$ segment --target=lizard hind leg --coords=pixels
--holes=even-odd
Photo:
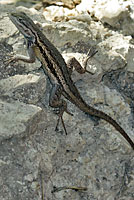
[[[65,125],[63,118],[63,116],[59,116],[57,122],[55,129],[55,131],[58,131],[58,129],[60,118],[61,120],[61,122],[66,135],[67,135],[67,131]]]
[[[60,119],[63,126],[63,128],[66,134],[67,134],[67,133],[64,122],[63,117],[64,112],[69,113],[67,114],[71,115],[73,114],[69,112],[67,108],[67,104],[65,100],[61,99],[62,91],[62,87],[58,84],[54,84],[51,91],[49,99],[49,105],[54,108],[58,108],[58,118],[55,130],[56,132],[58,129]]]
[[[61,122],[66,135],[67,135],[67,132],[63,118],[63,116],[64,112],[65,112],[72,116],[73,114],[68,111],[67,109],[67,105],[66,101],[65,101],[62,99],[60,100],[62,104],[60,108],[59,106],[59,109],[58,118],[55,130],[56,132],[58,130],[59,122],[61,118]]]

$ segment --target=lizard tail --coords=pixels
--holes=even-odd
[[[89,105],[86,104],[85,106],[85,110],[84,107],[80,108],[82,110],[86,113],[91,115],[96,116],[102,119],[103,119],[109,123],[119,132],[120,132],[121,135],[125,138],[132,148],[134,151],[134,143],[128,135],[118,123],[111,117],[105,113],[101,111],[89,106]]]

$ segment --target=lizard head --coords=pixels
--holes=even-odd
[[[35,36],[36,33],[33,31],[36,30],[36,26],[32,20],[23,12],[13,12],[9,14],[9,17],[10,19],[13,23],[24,36],[26,39],[32,42],[34,42],[36,37]]]

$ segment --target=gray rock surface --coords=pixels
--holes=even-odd
[[[36,129],[38,123],[40,119],[41,113],[41,108],[38,107],[33,105],[27,105],[22,103],[16,102],[9,103],[2,101],[0,101],[0,141],[1,141],[16,137],[16,136],[20,138],[26,136],[26,135],[34,133]]]
[[[43,95],[46,88],[46,80],[44,75],[36,74],[30,74],[30,73],[27,75],[16,75],[0,80],[0,89],[1,97],[9,101],[9,99],[15,100],[19,99],[21,102],[33,104],[37,104],[37,102],[39,102]]]
[[[55,129],[57,117],[48,105],[49,93],[51,87],[42,70],[40,70],[41,65],[39,61],[33,64],[28,64],[21,62],[6,64],[5,61],[9,58],[9,54],[16,51],[19,54],[26,54],[26,49],[24,46],[24,38],[19,33],[7,16],[6,12],[16,9],[11,5],[0,5],[0,24],[1,28],[0,43],[0,153],[0,200],[19,200],[17,199],[37,200],[134,200],[134,152],[127,143],[113,127],[103,120],[100,120],[84,114],[76,107],[67,101],[69,111],[73,113],[73,117],[64,113],[64,121],[68,134],[65,135],[61,122],[57,133]],[[96,46],[98,52],[88,63],[87,69],[95,75],[88,74],[80,75],[74,71],[72,77],[76,85],[86,102],[92,106],[105,112],[114,118],[124,129],[134,141],[133,113],[134,107],[134,94],[133,90],[134,86],[134,56],[133,51],[134,45],[132,29],[128,29],[130,23],[129,19],[132,18],[134,11],[133,1],[119,1],[119,5],[116,14],[111,12],[109,16],[102,12],[101,15],[94,15],[100,5],[100,11],[103,11],[102,7],[106,7],[108,1],[93,1],[83,0],[76,8],[71,10],[58,6],[45,8],[45,12],[21,7],[16,8],[27,13],[40,25],[44,33],[60,51],[66,60],[74,55],[81,63],[86,55],[90,47]],[[67,187],[87,187],[86,191],[79,191],[71,189],[67,189]],[[44,19],[43,15],[49,17]],[[119,6],[123,4],[124,8]]]

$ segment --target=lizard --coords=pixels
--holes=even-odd
[[[81,65],[75,58],[70,59],[69,63],[67,64],[61,54],[58,50],[47,38],[33,21],[30,17],[29,17],[23,12],[13,12],[9,14],[9,17],[12,22],[17,28],[24,37],[26,41],[29,57],[24,56],[20,55],[13,56],[10,60],[15,62],[20,60],[29,63],[34,63],[37,58],[42,64],[42,66],[46,75],[49,79],[52,87],[49,99],[49,105],[54,108],[59,108],[59,119],[58,117],[56,128],[58,127],[59,122],[60,118],[62,121],[63,127],[66,133],[67,134],[63,120],[62,116],[64,112],[69,113],[67,114],[73,115],[68,111],[66,102],[61,96],[68,100],[76,106],[82,111],[86,114],[97,117],[106,121],[110,124],[125,138],[134,151],[134,143],[122,127],[111,117],[107,114],[87,104],[81,95],[72,79],[71,74],[73,65],[77,70],[77,71],[81,73],[88,72],[86,69],[86,65],[89,58],[93,56],[97,52],[91,52],[86,59],[85,64],[83,69]]]

